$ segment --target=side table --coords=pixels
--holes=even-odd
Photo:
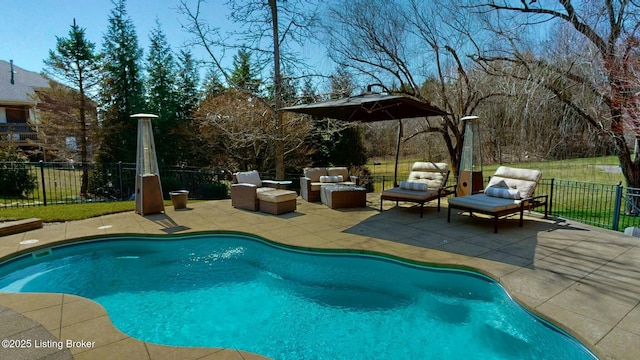
[[[292,183],[292,181],[288,180],[262,180],[263,185],[274,188],[279,189],[286,190]]]

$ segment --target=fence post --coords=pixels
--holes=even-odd
[[[612,229],[616,231],[617,231],[619,226],[620,212],[622,197],[623,191],[623,187],[621,181],[616,187],[616,194],[614,207],[614,211]]]
[[[119,194],[120,200],[124,200],[125,199],[123,195],[123,188],[122,169],[122,161],[119,161],[118,164],[118,169],[119,187]]]
[[[46,188],[45,181],[44,168],[44,164],[43,160],[39,160],[41,179],[43,196],[43,200],[44,206],[47,206],[47,201]]]
[[[185,164],[183,163],[179,166],[181,166],[180,178],[181,186],[182,189],[186,189],[185,176]]]
[[[555,178],[552,178],[551,181],[551,185],[549,197],[549,204],[548,215],[551,216],[552,216],[553,212],[553,202],[554,188]]]

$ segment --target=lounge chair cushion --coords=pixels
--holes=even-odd
[[[258,187],[262,187],[262,182],[259,175],[258,171],[254,170],[252,171],[244,172],[240,172],[236,173],[237,182],[240,184],[241,183],[245,183],[252,184]]]
[[[343,176],[341,175],[327,175],[325,176],[320,176],[319,181],[322,183],[333,183],[342,182],[343,180]]]
[[[438,189],[445,186],[446,177],[448,168],[448,164],[444,163],[422,162],[415,162],[413,165],[407,181],[412,182],[417,182],[426,183],[429,189]]]
[[[493,212],[498,212],[506,210],[519,208],[522,200],[508,199],[497,197],[492,197],[485,194],[475,194],[473,195],[462,196],[448,199],[449,204],[461,206],[467,208],[476,209],[480,211]]]
[[[517,189],[512,189],[507,187],[497,186],[488,186],[484,192],[487,196],[494,197],[504,198],[509,199],[516,199],[516,200],[521,198],[520,193]]]
[[[491,177],[488,186],[500,186],[504,187],[504,183],[509,188],[518,190],[522,199],[528,198],[532,196],[541,177],[541,172],[537,170],[513,168],[504,166],[500,166],[496,171],[495,175]]]
[[[319,182],[321,176],[326,176],[328,175],[327,170],[326,168],[305,168],[303,171],[304,177],[308,178],[312,182]]]
[[[402,201],[406,201],[419,202],[437,198],[438,190],[433,189],[429,189],[425,191],[418,191],[405,189],[398,187],[386,190],[382,193],[389,199],[393,196],[393,200]]]
[[[428,189],[428,185],[426,182],[406,181],[401,181],[399,185],[400,188],[408,190],[419,191],[425,191]]]

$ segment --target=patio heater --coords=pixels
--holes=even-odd
[[[482,191],[484,187],[483,182],[481,145],[479,117],[475,116],[466,116],[461,119],[465,125],[465,130],[463,142],[463,146],[459,171],[457,191],[457,196],[471,195]]]
[[[138,123],[137,142],[135,191],[136,213],[143,215],[156,214],[164,211],[164,206],[163,197],[153,135],[151,119],[159,116],[151,114],[133,114],[130,118],[138,118]]]

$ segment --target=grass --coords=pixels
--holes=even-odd
[[[5,221],[32,218],[39,218],[46,222],[57,222],[79,220],[109,214],[135,210],[135,201],[123,201],[121,202],[112,202],[90,203],[60,205],[40,206],[31,206],[15,208],[7,208],[0,210],[0,221]],[[165,207],[171,206],[171,201],[165,201]]]
[[[516,163],[505,163],[501,165],[517,167],[535,169],[541,170],[544,179],[549,179],[553,178],[557,179],[583,181],[608,184],[616,184],[624,180],[622,173],[618,172],[605,171],[601,166],[608,166],[615,169],[618,166],[619,162],[616,156],[606,156],[608,157],[588,158],[583,158],[566,160]],[[385,179],[392,181],[394,173],[394,161],[393,156],[385,159],[373,159],[367,165],[373,176],[378,177],[385,176]],[[399,161],[398,170],[398,181],[405,180],[408,176],[413,162],[418,161],[426,161],[428,160],[417,158],[404,158]],[[490,176],[500,165],[498,164],[483,164],[483,172],[485,177]],[[454,178],[454,174],[450,174],[450,178]],[[374,162],[380,163],[374,166]]]
[[[135,201],[122,201],[120,202],[101,202],[73,204],[65,204],[45,206],[28,206],[16,208],[8,208],[0,209],[0,222],[5,221],[33,218],[39,218],[46,222],[60,222],[78,220],[104,215],[135,210]],[[171,200],[165,200],[164,203],[165,207],[173,206]],[[198,200],[189,200],[189,203],[198,202]]]

